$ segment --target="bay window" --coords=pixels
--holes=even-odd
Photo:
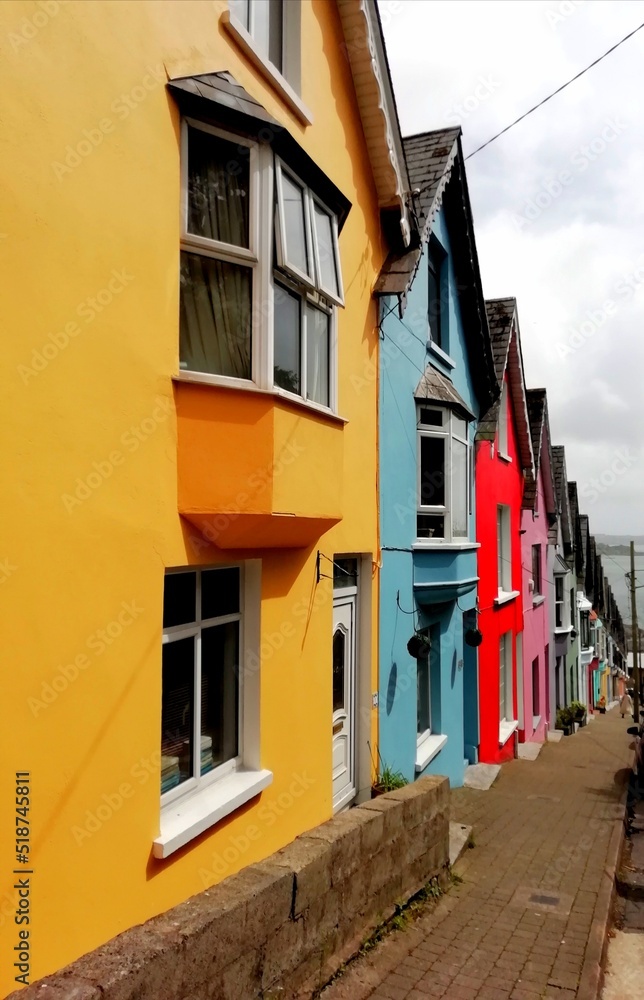
[[[564,628],[564,581],[562,576],[555,576],[555,627],[558,629]]]
[[[418,408],[417,432],[418,436],[417,535],[418,539],[431,539],[444,541],[465,540],[469,537],[469,520],[471,483],[470,478],[470,450],[468,421],[452,410],[420,404]]]
[[[239,387],[252,386],[286,392],[323,407],[335,409],[335,311],[343,302],[336,216],[298,176],[274,156],[270,147],[196,121],[183,121],[183,193],[180,284],[180,369],[192,378]]]

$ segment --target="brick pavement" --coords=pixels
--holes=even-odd
[[[503,766],[495,785],[487,792],[463,788],[452,792],[452,819],[473,825],[475,846],[459,860],[454,870],[463,880],[402,931],[392,933],[369,953],[356,959],[322,994],[322,1000],[420,1000],[443,997],[447,1000],[574,1000],[591,995],[580,983],[584,963],[601,945],[608,895],[606,869],[615,846],[616,820],[624,814],[619,804],[632,760],[631,739],[625,732],[628,723],[614,710],[596,718],[576,735],[545,745],[537,761],[515,760]]]

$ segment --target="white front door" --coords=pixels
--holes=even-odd
[[[344,592],[334,599],[332,657],[333,683],[333,733],[332,756],[333,807],[335,812],[351,803],[356,794],[355,767],[355,718],[356,624],[356,595]]]

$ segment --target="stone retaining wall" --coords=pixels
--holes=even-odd
[[[143,1000],[236,1000],[308,998],[351,956],[374,927],[392,914],[395,903],[406,900],[436,875],[443,881],[447,878],[449,850],[449,784],[447,778],[428,777],[350,809],[301,836],[263,862],[251,866],[146,923],[129,930],[50,977],[14,994],[8,1000]]]

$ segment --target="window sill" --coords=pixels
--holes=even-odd
[[[574,626],[569,626],[565,627],[555,627],[554,631],[556,635],[564,635],[569,634],[572,630]]]
[[[231,390],[243,391],[272,396],[276,399],[300,409],[322,416],[333,422],[344,425],[350,422],[327,407],[301,398],[294,394],[276,387],[265,389],[250,381],[196,372],[182,371],[173,377],[173,381],[180,382],[187,382]]]
[[[293,89],[286,79],[273,64],[264,57],[257,47],[255,41],[239,20],[227,10],[221,14],[220,21],[224,29],[232,38],[253,65],[277,92],[289,109],[302,125],[313,125],[313,115]]]
[[[429,352],[435,355],[435,357],[447,367],[453,370],[456,366],[456,362],[431,339],[429,341]]]
[[[541,721],[541,715],[537,715],[539,716],[533,716],[532,725],[533,723],[533,731],[536,731]]]
[[[498,453],[498,457],[505,462],[509,464],[511,464],[513,461],[512,457],[504,453],[499,450]]]
[[[445,542],[438,540],[426,539],[428,540],[417,540],[412,545],[412,551],[433,550],[446,550],[458,551],[475,550],[479,548],[481,543],[468,541],[462,542]]]
[[[545,595],[537,595],[535,598],[534,596],[532,601],[533,607],[537,607],[543,604],[545,600]]]
[[[415,772],[419,773],[423,771],[434,757],[437,755],[447,742],[449,736],[442,734],[432,734],[423,739],[417,746],[415,766]]]
[[[494,605],[498,607],[516,599],[520,593],[518,590],[508,592],[504,591],[500,591],[498,595],[494,600]]]
[[[512,721],[504,721],[500,724],[499,731],[499,745],[503,746],[518,728],[518,723],[517,719]]]
[[[153,853],[156,858],[164,859],[210,828],[261,792],[272,783],[273,775],[270,770],[237,771],[186,797],[170,804],[161,811],[161,833],[153,842]]]

